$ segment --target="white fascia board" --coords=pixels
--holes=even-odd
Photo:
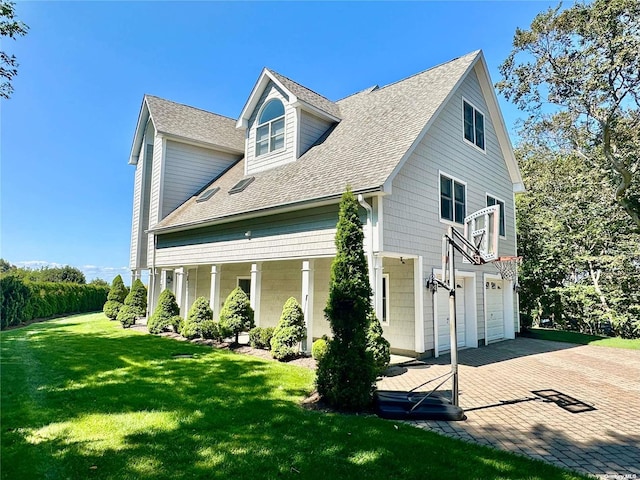
[[[484,56],[481,51],[478,61],[474,65],[476,74],[480,84],[498,140],[513,186],[513,191],[519,193],[525,191],[523,181],[508,134],[504,120],[494,88],[493,88]]]
[[[301,109],[311,113],[315,115],[333,122],[339,123],[341,119],[330,114],[302,100],[297,99],[296,102],[292,103],[292,106],[296,108],[300,107]]]
[[[236,124],[236,128],[248,128],[248,121],[269,81],[271,81],[289,95],[289,102],[293,104],[297,102],[297,97],[294,95],[271,74],[268,69],[264,68],[249,96],[247,101],[240,115]]]
[[[427,122],[417,137],[398,163],[383,185],[383,191],[391,193],[393,180],[401,170],[412,154],[424,137],[431,126],[451,99],[460,86],[466,78],[468,74],[475,66],[482,54],[479,50],[474,60],[460,77],[444,99]]]
[[[222,152],[227,153],[243,156],[244,152],[240,150],[237,150],[226,147],[212,143],[196,140],[162,131],[157,131],[157,134],[168,140],[173,141],[180,143],[192,145]]]
[[[150,118],[150,114],[146,99],[144,95],[140,109],[133,140],[128,165],[137,165],[144,135],[148,119]]]

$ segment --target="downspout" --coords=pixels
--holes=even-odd
[[[375,307],[377,294],[376,290],[374,265],[373,250],[373,211],[371,205],[367,203],[362,194],[358,194],[358,201],[362,207],[366,210],[367,214],[368,234],[369,239],[367,251],[369,278],[370,285],[373,292],[373,304]]]

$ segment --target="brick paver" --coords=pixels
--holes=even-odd
[[[479,443],[540,459],[556,465],[605,478],[640,479],[640,351],[617,349],[520,338],[459,352],[459,375],[460,403],[468,418],[462,422],[412,421],[416,426],[468,441]],[[449,370],[449,356],[427,360],[422,364],[412,362],[405,367],[395,368],[396,375],[383,378],[377,385],[380,390],[409,390]],[[552,390],[583,402],[574,413],[559,406],[556,396],[546,400],[532,392]],[[441,388],[451,388],[449,382]],[[418,390],[430,390],[429,385]]]

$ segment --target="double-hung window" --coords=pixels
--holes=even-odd
[[[499,236],[506,236],[505,210],[505,203],[502,201],[490,195],[486,195],[486,200],[487,206],[498,205],[500,206],[499,217]]]
[[[466,213],[466,185],[443,174],[440,174],[440,215],[441,219],[463,224]]]
[[[256,135],[256,156],[258,156],[284,148],[285,111],[282,102],[277,99],[271,99],[264,107],[259,117]]]
[[[484,115],[468,102],[463,100],[464,132],[464,138],[468,141],[484,151],[485,149],[484,120]]]

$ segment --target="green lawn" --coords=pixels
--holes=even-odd
[[[364,415],[339,415],[301,409],[298,402],[312,389],[313,373],[304,369],[127,330],[98,313],[64,318],[2,333],[1,476],[7,479],[94,479],[181,479],[206,478],[245,479],[272,478],[337,479],[520,478],[561,479],[584,478],[551,466],[511,454],[446,438],[402,424]],[[194,358],[175,358],[176,354],[192,354]]]
[[[539,328],[533,328],[525,335],[528,337],[538,339],[587,345],[592,345],[616,348],[640,350],[640,339],[623,339],[619,337],[604,337],[573,332]]]

